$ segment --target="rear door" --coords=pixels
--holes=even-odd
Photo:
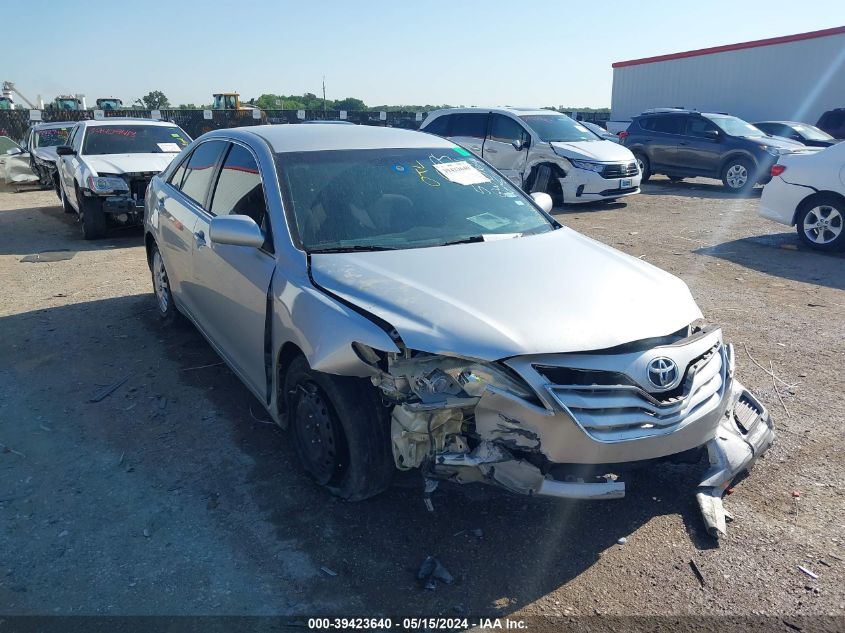
[[[679,142],[678,153],[678,164],[697,173],[706,174],[714,174],[719,170],[722,147],[720,138],[708,136],[708,133],[718,132],[717,126],[705,118],[700,116],[692,115],[687,117],[684,138]]]
[[[670,114],[653,117],[649,136],[651,140],[649,144],[650,149],[649,153],[652,164],[652,171],[660,171],[664,169],[678,166],[678,152],[679,144],[683,138],[683,134],[687,115],[679,114]]]
[[[484,140],[487,132],[487,127],[489,114],[482,112],[473,112],[471,113],[458,113],[451,115],[452,119],[449,126],[448,137],[452,140],[470,151],[480,158],[482,157]]]
[[[256,157],[247,146],[234,142],[228,149],[205,211],[200,216],[194,230],[195,235],[202,236],[194,241],[193,268],[195,283],[195,318],[205,334],[228,360],[253,391],[264,399],[267,395],[267,379],[264,354],[265,326],[267,311],[267,296],[275,266],[275,259],[262,177]],[[212,243],[209,239],[209,229],[212,218],[226,215],[248,215],[265,231],[265,244],[259,248]]]
[[[197,240],[205,238],[198,234],[195,228],[199,217],[204,214],[216,169],[229,143],[221,140],[210,140],[199,144],[175,169],[166,183],[155,192],[159,219],[159,245],[168,273],[171,291],[179,302],[192,316],[196,317],[196,281],[193,275],[192,254]]]
[[[527,130],[513,118],[500,114],[492,113],[490,117],[489,132],[483,145],[482,157],[493,165],[518,187],[522,187],[522,179],[527,161],[528,151],[528,144],[531,137]],[[525,146],[518,150],[514,143],[520,143]]]

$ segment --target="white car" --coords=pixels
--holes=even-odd
[[[845,143],[839,143],[817,152],[786,155],[780,157],[778,161],[771,169],[772,179],[763,189],[759,212],[761,216],[789,226],[796,226],[799,238],[810,247],[826,251],[845,251],[845,231],[842,226],[845,215]]]
[[[65,212],[78,214],[85,240],[103,237],[109,224],[127,226],[143,224],[145,191],[152,177],[166,168],[172,160],[192,139],[179,127],[174,124],[146,119],[112,118],[105,120],[88,120],[77,123],[71,131],[66,145],[56,146],[59,193]]]
[[[436,111],[430,114],[420,130],[448,138],[491,164],[508,179],[527,192],[545,192],[558,202],[567,204],[597,201],[611,201],[640,192],[641,173],[630,150],[614,142],[603,139],[570,117],[553,110],[508,108],[461,108]]]

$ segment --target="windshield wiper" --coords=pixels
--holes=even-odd
[[[340,253],[356,252],[381,251],[398,250],[398,248],[386,246],[364,245],[353,245],[349,246],[342,246],[311,250],[308,253],[313,254]]]
[[[474,235],[466,238],[461,239],[452,241],[444,242],[435,245],[437,246],[444,246],[462,244],[482,242],[486,241],[484,235]]]

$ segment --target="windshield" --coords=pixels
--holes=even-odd
[[[765,133],[758,128],[743,120],[736,117],[725,115],[703,115],[714,123],[725,133],[732,136],[757,137],[764,137]]]
[[[572,142],[601,140],[598,136],[582,125],[566,115],[551,113],[547,115],[526,115],[518,117],[523,121],[545,142]]]
[[[386,149],[283,153],[277,155],[280,179],[290,224],[294,226],[304,249],[310,252],[419,248],[461,242],[513,238],[528,234],[543,233],[559,227],[536,208],[525,194],[465,150],[457,147],[451,149]]]
[[[87,155],[150,153],[177,153],[191,141],[190,137],[180,128],[176,126],[142,125],[122,125],[92,126],[86,130],[82,154]]]
[[[835,138],[816,127],[811,125],[795,125],[792,126],[795,131],[806,139],[811,140],[829,141]]]
[[[66,143],[73,125],[65,127],[43,129],[35,132],[34,137],[34,141],[35,147],[51,147],[61,145]]]

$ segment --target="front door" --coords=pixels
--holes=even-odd
[[[522,186],[523,173],[527,162],[528,146],[530,135],[518,122],[511,118],[500,114],[492,114],[489,133],[483,146],[483,158],[493,165],[518,187]]]
[[[268,397],[264,350],[268,293],[276,262],[274,254],[262,180],[257,160],[246,146],[233,143],[223,162],[205,214],[201,214],[194,228],[193,273],[195,284],[195,317],[205,334],[226,357],[245,381],[263,401]],[[213,218],[225,215],[246,215],[252,217],[263,230],[267,239],[261,248],[214,243],[210,239],[210,224]]]
[[[702,174],[716,174],[719,167],[721,152],[721,144],[718,134],[718,129],[712,122],[701,116],[690,116],[687,121],[685,135],[678,148],[678,163],[686,168]]]

